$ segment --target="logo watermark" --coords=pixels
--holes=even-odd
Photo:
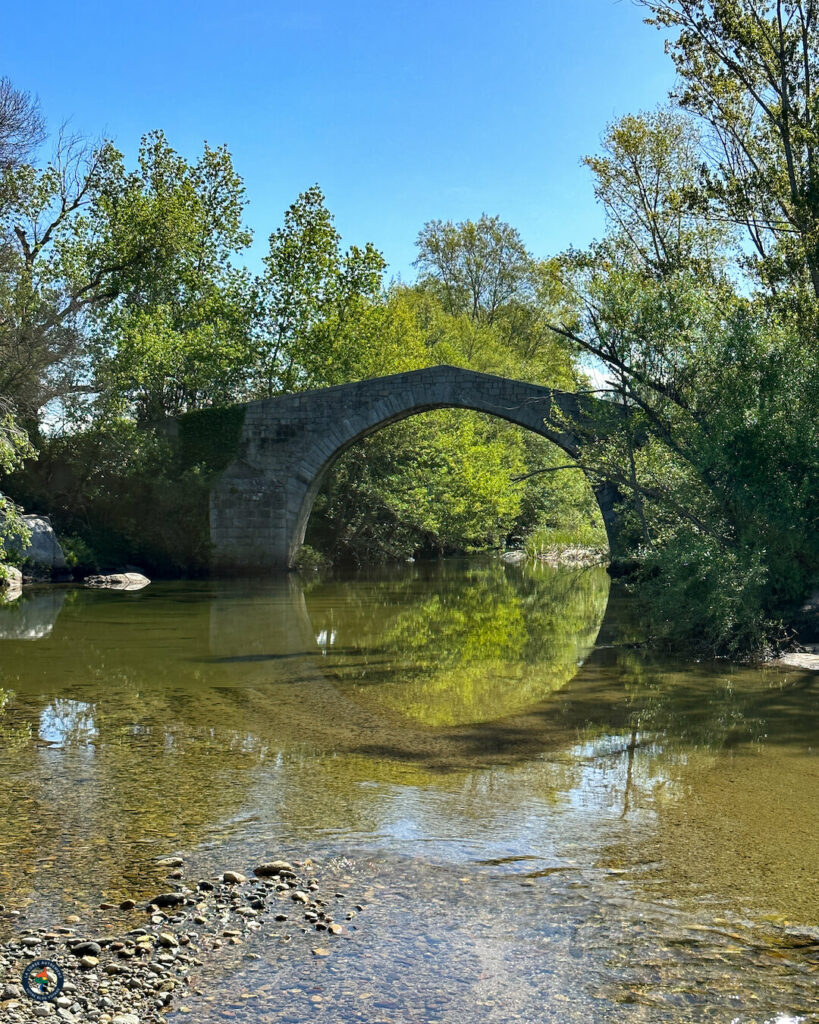
[[[49,959],[39,959],[30,963],[25,969],[22,975],[22,985],[26,993],[31,999],[41,1002],[49,1001],[57,997],[62,990],[64,983],[63,973],[57,963]]]

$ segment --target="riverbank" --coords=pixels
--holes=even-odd
[[[350,879],[333,879],[332,893],[315,876],[318,866],[309,860],[302,862],[273,861],[257,865],[251,878],[230,869],[214,880],[202,879],[192,889],[181,882],[183,858],[166,858],[159,863],[170,870],[171,888],[144,901],[126,900],[117,905],[102,903],[99,909],[127,919],[131,927],[112,935],[113,920],[101,931],[71,914],[60,927],[30,930],[19,929],[25,917],[13,909],[0,912],[14,923],[15,936],[0,948],[0,1012],[8,1024],[51,1018],[70,1024],[163,1024],[170,1010],[183,1010],[186,993],[203,994],[197,985],[197,975],[224,948],[245,945],[256,933],[286,945],[295,931],[318,933],[312,953],[316,958],[330,956],[332,943],[356,930],[355,918],[365,907],[349,893]],[[54,961],[63,973],[64,985],[50,1001],[36,1001],[25,992],[20,980],[28,963],[41,959]],[[245,957],[259,957],[250,951]]]

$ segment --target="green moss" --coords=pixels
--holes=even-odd
[[[245,414],[245,406],[233,406],[222,408],[209,408],[184,414],[177,419],[179,430],[178,435],[179,455],[184,468],[200,467],[204,473],[215,473],[223,471],[237,455]]]

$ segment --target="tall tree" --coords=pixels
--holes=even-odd
[[[667,44],[681,80],[677,98],[683,108],[701,117],[711,129],[716,160],[703,166],[698,198],[728,222],[745,226],[755,251],[755,269],[765,286],[775,293],[790,288],[792,298],[804,290],[814,303],[819,297],[819,58],[819,5],[813,0],[638,0],[652,13],[649,22],[675,34]]]
[[[514,298],[528,293],[531,287],[530,274],[533,262],[517,230],[497,217],[483,214],[479,220],[459,222],[433,220],[424,225],[417,238],[418,256],[414,264],[419,268],[419,282],[436,286],[445,310],[453,314],[467,313],[474,321],[493,322],[502,308]]]
[[[355,322],[356,315],[380,297],[385,260],[371,244],[342,251],[340,238],[320,188],[316,184],[301,194],[285,213],[284,224],[270,235],[264,273],[258,282],[259,303],[254,332],[254,365],[252,388],[255,394],[267,396],[280,392],[337,382],[345,364],[346,332]]]
[[[36,147],[45,140],[45,122],[38,101],[28,93],[16,87],[8,77],[2,76],[0,80],[0,173],[27,161]]]
[[[244,187],[226,148],[205,145],[201,157],[191,163],[174,151],[161,131],[143,137],[137,169],[128,173],[120,161],[94,198],[73,251],[78,262],[100,259],[120,268],[108,302],[95,312],[91,382],[101,411],[133,414],[140,421],[152,421],[205,406],[240,400],[247,396],[248,340],[254,298],[249,273],[234,266],[234,258],[250,243],[251,235],[243,223]]]
[[[574,289],[580,314],[578,325],[556,324],[554,329],[605,364],[613,394],[618,399],[598,434],[609,434],[602,443],[591,436],[584,457],[591,472],[616,481],[631,501],[637,545],[641,543],[649,572],[643,593],[653,595],[655,623],[668,616],[657,628],[734,652],[756,645],[784,605],[800,596],[819,572],[816,508],[809,495],[819,487],[816,422],[819,406],[814,382],[818,355],[790,316],[779,316],[764,302],[742,294],[726,272],[727,250],[719,245],[710,207],[692,210],[683,201],[698,159],[678,121],[647,116],[624,119],[608,131],[602,157],[589,159],[612,230],[586,253],[573,253],[566,259],[567,281]]]

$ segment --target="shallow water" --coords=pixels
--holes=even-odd
[[[494,562],[446,562],[393,568],[368,576],[270,584],[155,584],[137,593],[34,590],[0,614],[0,903],[24,913],[24,923],[52,924],[77,911],[103,931],[127,920],[93,910],[102,901],[151,896],[162,878],[152,860],[180,851],[191,880],[229,867],[247,871],[261,858],[313,856],[343,891],[367,892],[366,906],[324,959],[312,957],[317,936],[272,925],[205,967],[184,1007],[196,1021],[549,1021],[812,1020],[817,980],[817,679],[807,671],[680,662],[635,648],[627,600],[610,594],[605,570],[513,567]],[[22,922],[0,915],[0,930]]]

